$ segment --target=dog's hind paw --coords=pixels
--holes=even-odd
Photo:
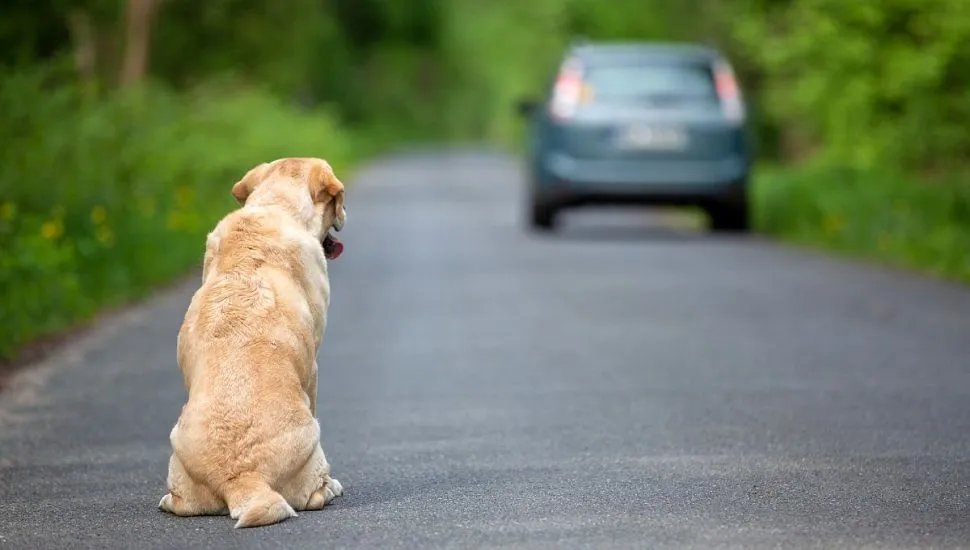
[[[172,504],[172,497],[171,493],[168,493],[162,497],[158,504],[158,508],[163,511],[171,513],[175,513]]]
[[[343,486],[337,479],[331,478],[322,489],[313,492],[308,500],[307,507],[308,510],[318,510],[322,509],[329,503],[337,497],[343,495]]]
[[[326,491],[332,496],[328,501],[333,499],[342,495],[344,491],[343,487],[339,480],[335,478],[331,478],[329,483],[326,487]]]

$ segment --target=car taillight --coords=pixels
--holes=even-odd
[[[584,84],[582,67],[578,61],[570,60],[565,63],[561,69],[554,86],[550,106],[550,112],[554,118],[564,119],[571,117],[584,98]]]
[[[721,104],[722,110],[726,118],[733,122],[743,122],[745,118],[745,112],[744,105],[739,86],[733,70],[730,65],[725,62],[719,62],[714,68],[715,87]]]

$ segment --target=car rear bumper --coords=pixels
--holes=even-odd
[[[748,164],[743,157],[731,157],[716,161],[647,161],[578,159],[560,154],[553,154],[548,157],[542,168],[542,176],[537,183],[539,194],[563,204],[596,203],[694,204],[714,200],[729,200],[742,197],[748,174]]]

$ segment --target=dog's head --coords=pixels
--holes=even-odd
[[[298,211],[313,232],[318,235],[327,258],[335,259],[343,252],[343,244],[330,234],[330,230],[341,231],[346,221],[346,211],[344,205],[344,185],[335,175],[329,163],[321,158],[283,158],[256,166],[232,187],[232,195],[240,205],[256,202],[267,204],[288,202],[290,207]]]

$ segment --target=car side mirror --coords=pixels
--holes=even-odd
[[[518,115],[526,118],[531,116],[538,109],[538,102],[533,99],[521,99],[516,102],[515,108]]]

